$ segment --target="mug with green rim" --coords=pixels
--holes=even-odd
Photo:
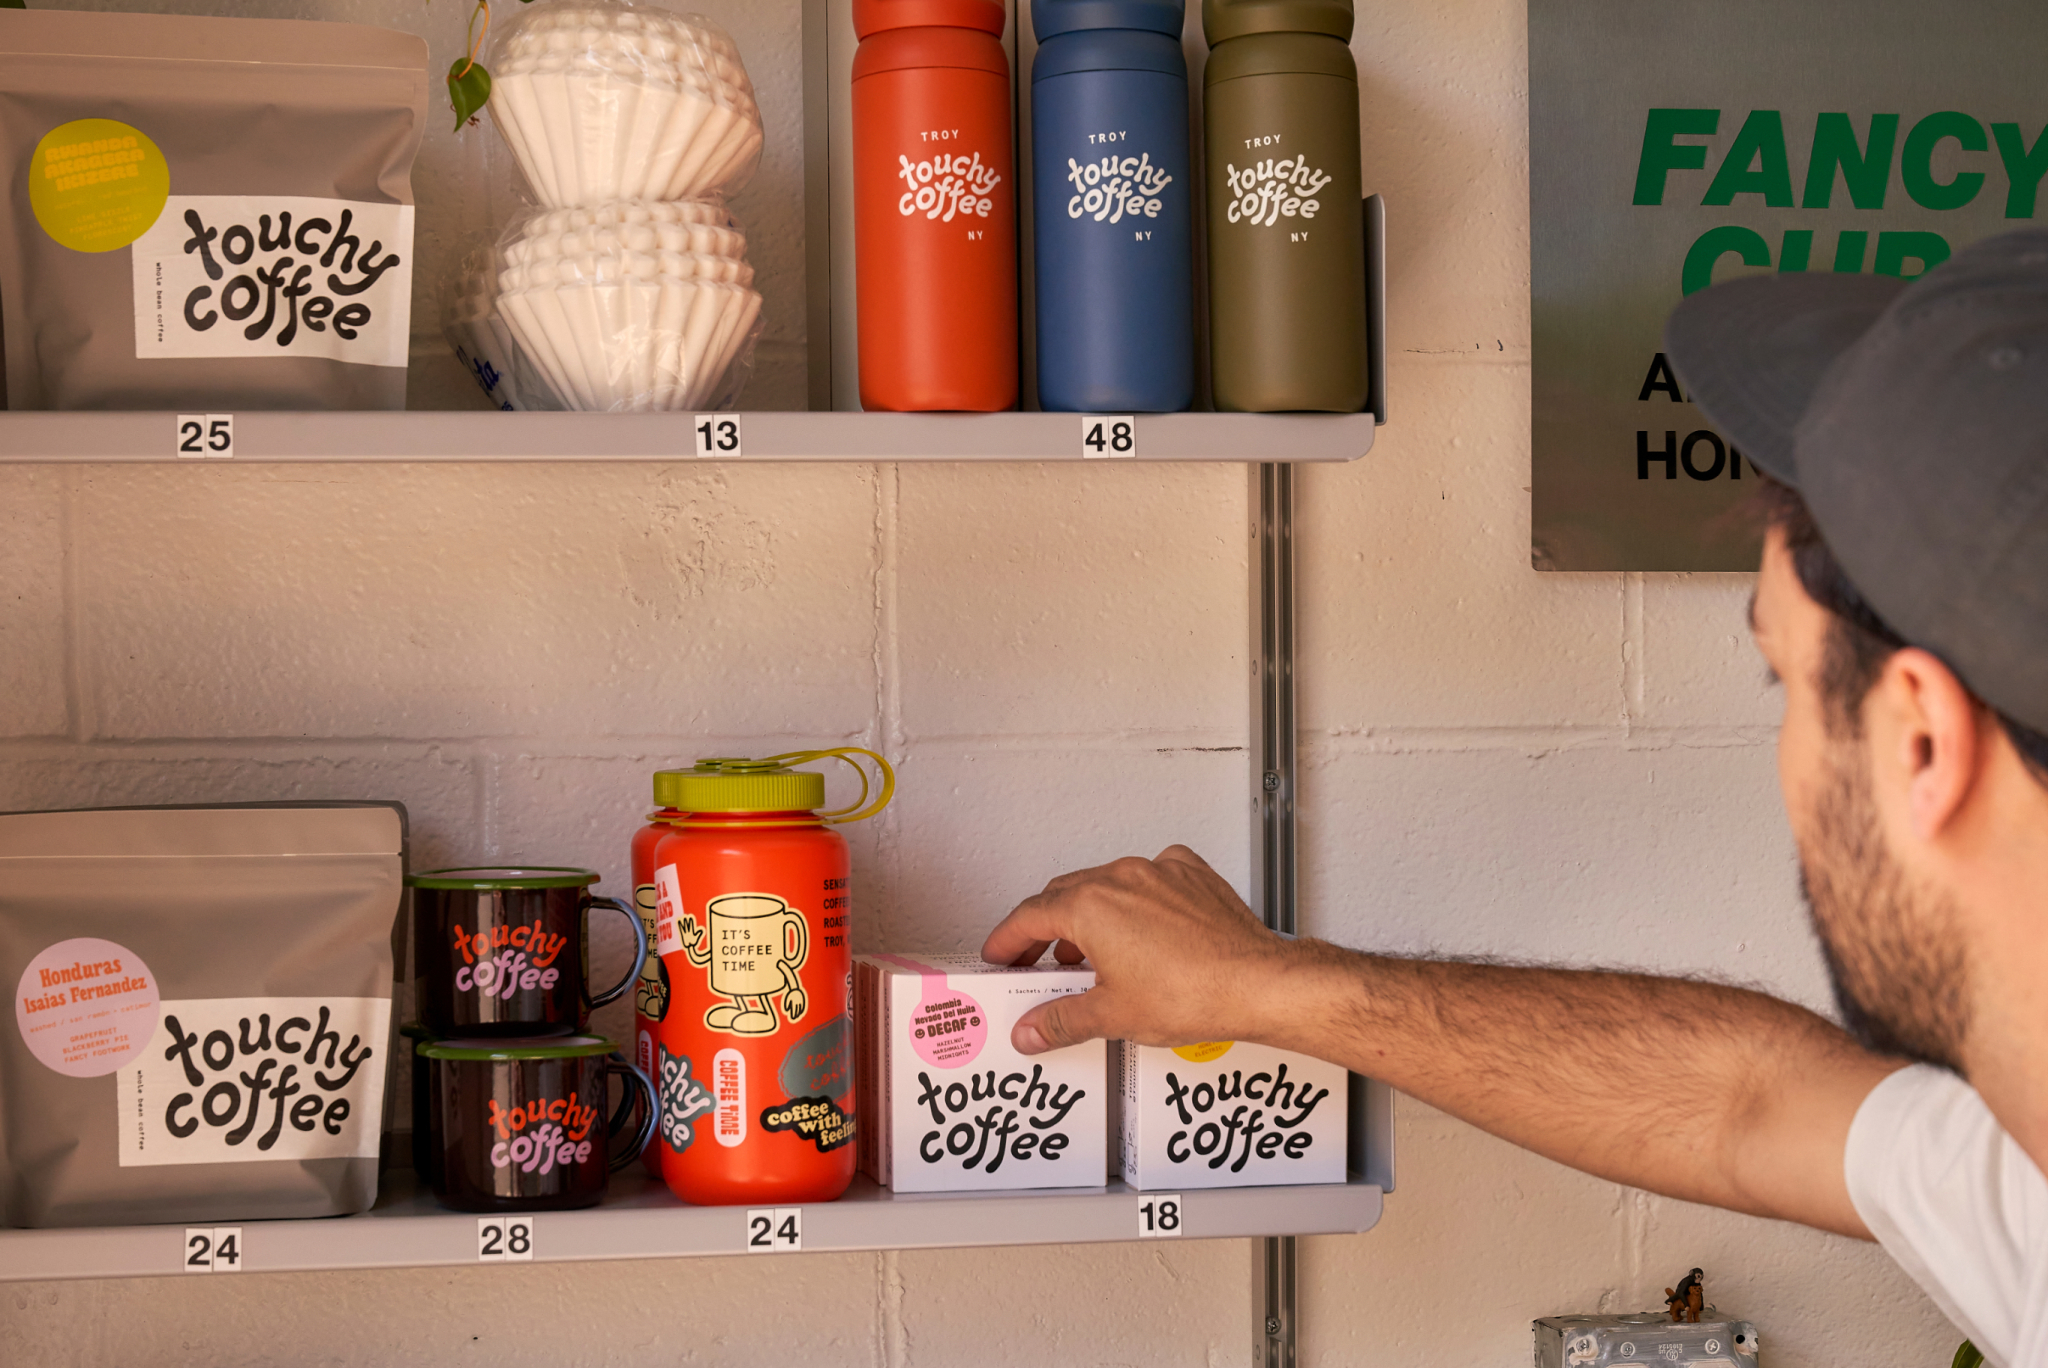
[[[588,892],[601,876],[586,868],[540,866],[465,866],[417,872],[405,878],[413,899],[415,982],[419,1020],[431,1035],[480,1037],[552,1035],[587,1030],[590,1010],[620,998],[636,983],[648,951],[643,923],[635,910],[621,900]],[[588,984],[588,913],[593,906],[616,912],[628,923],[634,949],[631,967],[617,983],[594,993]]]

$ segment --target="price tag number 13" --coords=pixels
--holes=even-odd
[[[742,447],[738,415],[700,414],[694,419],[695,453],[696,457],[741,457]]]
[[[182,1266],[186,1273],[242,1272],[242,1230],[238,1227],[224,1228],[186,1228]]]

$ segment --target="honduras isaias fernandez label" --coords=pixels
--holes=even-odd
[[[387,998],[314,997],[165,1000],[156,1033],[138,1058],[117,1073],[117,1126],[121,1167],[251,1161],[374,1158],[378,1153],[390,1004]]]
[[[407,364],[414,207],[300,196],[172,196],[152,227],[132,244],[137,357],[141,359],[211,357],[317,357],[358,364],[401,367]]]

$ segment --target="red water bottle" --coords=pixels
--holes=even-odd
[[[670,988],[667,1013],[657,1028],[654,1077],[660,1100],[658,1139],[662,1175],[673,1192],[691,1203],[766,1205],[834,1200],[848,1188],[856,1164],[851,1017],[850,861],[845,840],[829,825],[873,816],[893,797],[893,772],[880,755],[856,749],[800,752],[759,761],[707,761],[677,777],[678,817],[656,845],[657,940]],[[866,754],[880,769],[880,794],[871,803],[864,771],[861,798],[850,808],[824,813],[824,776],[789,765]]]
[[[870,410],[1003,410],[1015,406],[1018,392],[1017,283],[1009,63],[1000,41],[1006,19],[1002,0],[853,0],[853,22],[860,41],[852,71],[852,124],[859,387],[862,406]]]

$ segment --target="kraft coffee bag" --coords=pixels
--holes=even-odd
[[[0,984],[14,991],[12,1021],[0,1022],[0,1201],[13,1226],[66,1226],[323,1216],[364,1210],[375,1201],[391,1020],[394,930],[402,897],[405,814],[396,804],[117,809],[0,815]]]
[[[373,27],[318,22],[0,9],[0,163],[8,204],[0,235],[0,297],[11,409],[398,409],[404,407],[415,222],[410,176],[426,113],[426,44],[417,37]]]

